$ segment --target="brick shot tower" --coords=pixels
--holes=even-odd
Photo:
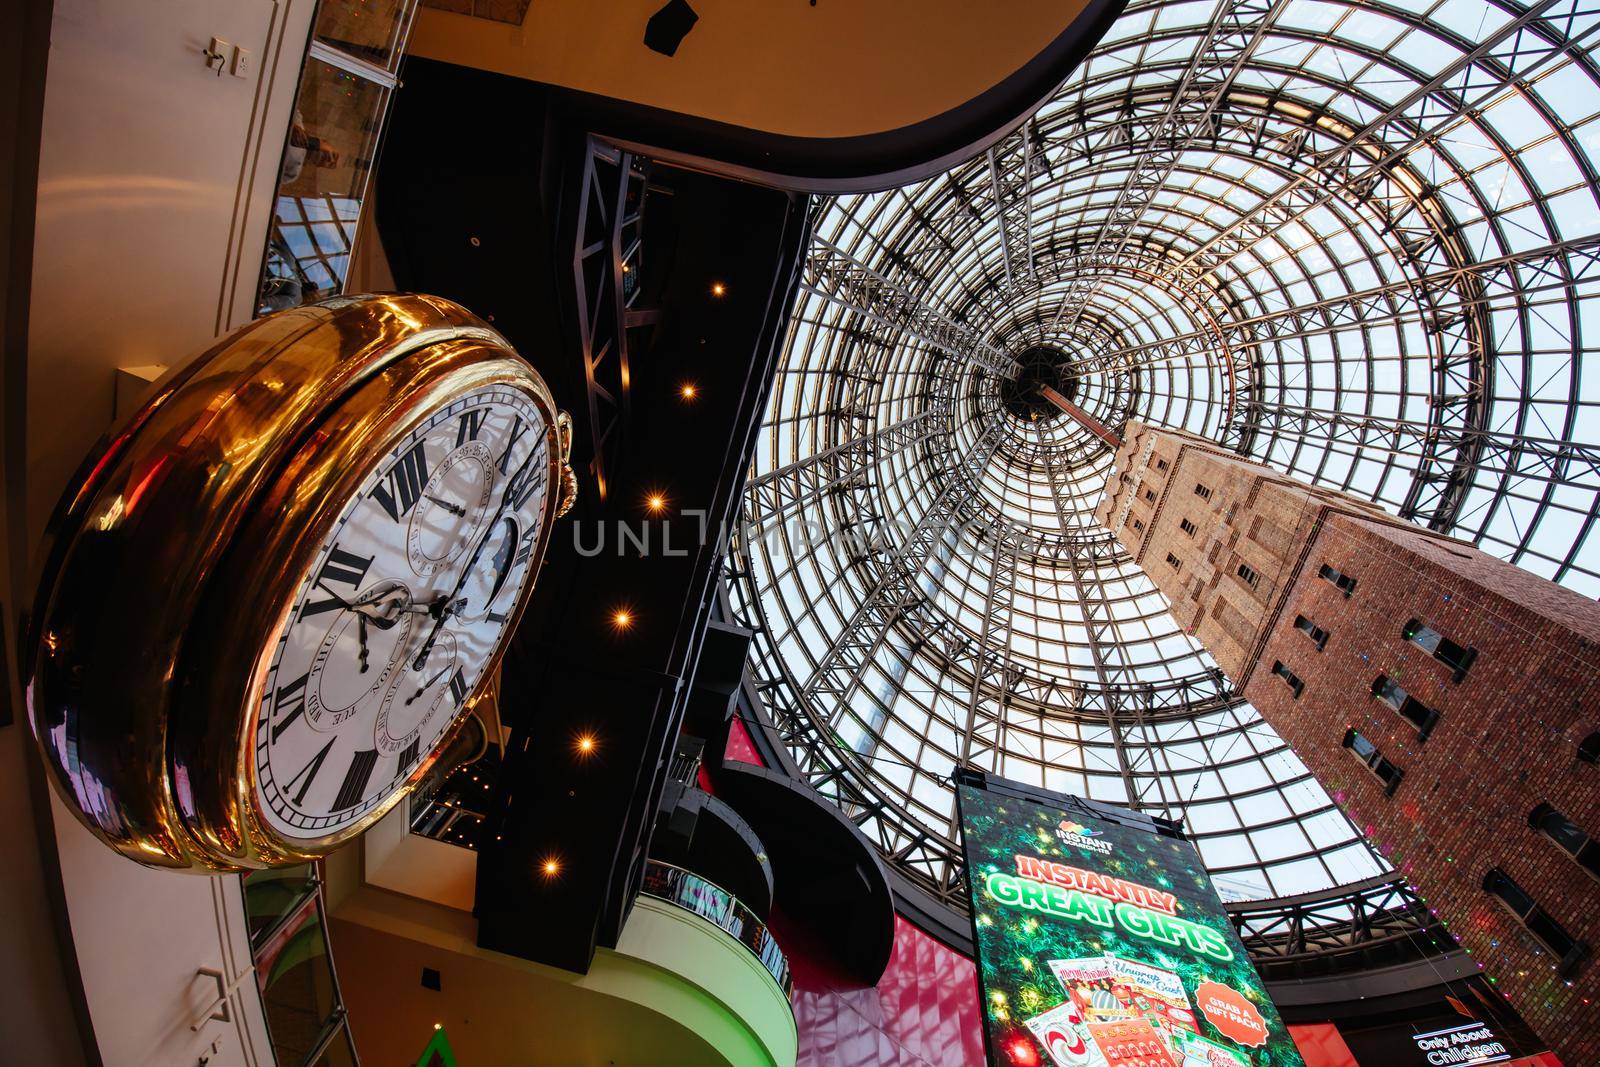
[[[1207,648],[1234,684],[1296,751],[1345,811],[1439,914],[1521,1013],[1569,1065],[1600,1063],[1600,826],[1600,604],[1463,543],[1409,524],[1346,494],[1307,485],[1192,435],[1130,422],[1098,514],[1166,596],[1179,623]]]

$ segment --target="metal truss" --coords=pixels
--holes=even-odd
[[[1010,638],[1016,589],[1017,549],[1007,536],[994,538],[990,577],[984,601],[978,639],[964,643],[971,681],[968,687],[966,719],[958,751],[960,764],[970,764],[980,760],[990,761],[1005,750],[1004,727],[1008,697],[1014,682]]]
[[[630,418],[629,355],[636,333],[655,327],[657,311],[636,306],[641,296],[643,206],[648,186],[649,160],[591,136],[583,171],[573,261],[581,354],[583,359],[592,443],[591,472],[602,500],[608,492],[607,469]]]
[[[1415,457],[1438,439],[1438,429],[1425,422],[1352,413],[1262,404],[1262,413],[1272,420],[1274,433],[1316,441],[1332,449],[1367,455]],[[1600,486],[1600,446],[1486,430],[1461,432],[1458,447],[1470,447],[1478,458],[1473,466],[1476,473],[1557,484]]]
[[[1217,110],[1233,81],[1263,40],[1277,12],[1286,6],[1287,0],[1221,0],[1207,30],[1194,49],[1190,63],[1172,89],[1165,111],[1149,130],[1127,178],[1095,232],[1088,254],[1091,263],[1103,253],[1117,254],[1135,232],[1155,195],[1163,189],[1177,164],[1196,139],[1215,131]],[[1100,274],[1084,274],[1075,279],[1058,306],[1052,327],[1066,318],[1066,333],[1072,331],[1099,287]]]
[[[835,638],[799,692],[807,708],[815,701],[829,725],[849,711],[849,702],[861,682],[862,676],[894,625],[908,614],[924,610],[928,596],[920,581],[935,557],[935,548],[954,536],[963,502],[962,481],[952,481],[934,498],[903,541],[894,546],[868,545],[863,554],[876,557],[880,577],[863,596],[860,605]],[[998,422],[987,427],[953,466],[980,470],[987,464],[999,443],[1001,427]]]
[[[747,483],[745,505],[741,516],[742,536],[755,536],[813,508],[830,491],[863,486],[874,468],[906,449],[923,441],[929,432],[942,428],[949,419],[944,413],[932,407],[893,424],[869,432],[757,476]]]
[[[1251,212],[1235,221],[1182,260],[1175,269],[1217,270],[1348,188],[1365,192],[1383,179],[1383,173],[1441,128],[1459,121],[1465,112],[1486,106],[1510,87],[1537,74],[1541,68],[1593,38],[1600,29],[1593,4],[1563,0],[1544,0],[1529,6],[1407,94],[1319,162],[1318,170],[1293,179]],[[1337,178],[1330,184],[1323,176],[1331,172]],[[1361,149],[1380,145],[1376,153]]]
[[[1039,137],[1036,125],[1025,124],[1021,129],[990,148],[986,155],[993,208],[991,216],[997,229],[1006,288],[1016,291],[1036,284],[1034,261],[1035,244],[1032,225],[1032,188],[1037,174],[1047,168],[1048,163],[1039,147]]]
[[[1339,892],[1228,906],[1229,917],[1261,975],[1268,981],[1279,981],[1342,969],[1386,965],[1442,954],[1452,943],[1446,931],[1417,895],[1401,879],[1374,879]]]
[[[868,320],[890,328],[953,357],[978,364],[994,374],[1007,378],[1017,372],[1017,364],[1009,355],[978,338],[971,329],[930,306],[901,285],[859,261],[840,248],[819,237],[808,255],[800,287],[804,292],[839,305]]]
[[[1088,647],[1104,703],[1099,710],[1110,729],[1113,746],[1130,807],[1138,811],[1145,806],[1145,787],[1153,785],[1159,794],[1159,805],[1164,811],[1168,805],[1161,776],[1155,767],[1155,751],[1147,744],[1136,750],[1124,743],[1124,734],[1130,727],[1142,729],[1146,705],[1141,701],[1137,680],[1113,663],[1117,648],[1111,606],[1098,582],[1075,561],[1069,564],[1073,593],[1088,634]],[[1063,530],[1071,527],[1072,503],[1063,493],[1063,480],[1041,426],[1035,424],[1035,435],[1051,498]],[[1142,777],[1136,774],[1137,752],[1143,751],[1152,772]]]

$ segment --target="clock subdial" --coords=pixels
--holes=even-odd
[[[458,612],[463,621],[469,624],[484,622],[497,626],[508,621],[508,612],[521,583],[513,580],[527,564],[532,548],[532,529],[526,535],[514,515],[502,514],[490,529],[483,551],[463,584]]]
[[[489,507],[495,479],[494,458],[487,443],[470,439],[451,451],[440,463],[423,488],[411,513],[407,528],[407,557],[411,568],[419,577],[431,576],[446,568],[462,555],[478,535]]]
[[[447,630],[441,633],[431,656],[422,670],[408,669],[415,664],[405,663],[406,668],[396,672],[383,698],[377,714],[374,739],[378,751],[385,757],[398,756],[419,739],[424,729],[430,726],[447,698],[451,699],[449,718],[464,702],[467,695],[464,676],[457,658],[457,645],[455,635]],[[395,773],[404,774],[411,770],[405,759]]]
[[[310,726],[315,730],[330,731],[355,714],[362,703],[385,688],[399,666],[416,628],[409,587],[396,579],[380,580],[338,612],[311,660],[305,696],[305,715]]]

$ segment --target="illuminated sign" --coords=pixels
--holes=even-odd
[[[1193,846],[1181,839],[1097,816],[1064,797],[1056,804],[989,789],[963,777],[958,783],[990,1064],[996,1067],[1303,1067],[1303,1061],[1238,939]]]
[[[1411,1036],[1417,1050],[1425,1055],[1426,1062],[1437,1067],[1469,1067],[1473,1065],[1503,1062],[1512,1058],[1508,1048],[1486,1025],[1475,1021],[1444,1029]]]
[[[433,1036],[417,1062],[416,1067],[457,1067],[457,1062],[448,1039],[442,1027],[436,1024]]]

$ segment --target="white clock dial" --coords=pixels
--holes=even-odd
[[[528,396],[508,386],[492,386],[467,395],[434,412],[381,459],[347,503],[300,586],[292,612],[278,636],[260,707],[254,751],[261,815],[282,835],[301,838],[323,838],[359,820],[399,789],[454,724],[506,635],[506,629],[529,579],[531,555],[545,522],[551,462],[547,418]]]

